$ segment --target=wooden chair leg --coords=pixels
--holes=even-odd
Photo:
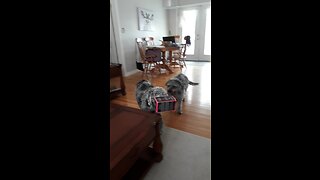
[[[186,67],[185,58],[184,60],[183,58],[183,62],[186,69]]]
[[[150,73],[150,67],[149,63],[146,63],[145,65],[145,69],[144,73],[147,77],[148,73]]]
[[[148,71],[148,64],[145,64],[145,68],[146,72],[145,70],[146,74]]]
[[[149,62],[148,64],[148,71],[152,76],[151,68],[151,64]]]
[[[149,72],[152,78],[153,73],[152,64],[149,64]]]

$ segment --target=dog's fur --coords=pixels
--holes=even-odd
[[[154,97],[167,96],[168,96],[168,94],[164,88],[160,87],[154,87],[149,81],[145,80],[141,80],[137,83],[136,88],[136,100],[141,110],[151,112],[155,112],[156,104]]]
[[[175,97],[177,101],[177,113],[182,114],[182,101],[184,101],[184,100],[188,86],[189,85],[197,85],[200,83],[195,83],[191,81],[188,80],[187,76],[181,73],[180,74],[170,79],[166,82],[167,89],[167,93]]]

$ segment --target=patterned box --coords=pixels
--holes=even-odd
[[[175,106],[176,100],[173,96],[163,96],[161,97],[154,97],[156,104],[156,112],[172,111],[175,110]]]

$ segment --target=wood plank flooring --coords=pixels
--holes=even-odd
[[[183,113],[184,114],[180,115],[174,112],[162,112],[161,114],[164,122],[166,126],[197,135],[208,138],[211,138],[211,68],[211,64],[208,62],[191,62],[187,61],[187,68],[182,68],[182,73],[188,76],[190,81],[201,83],[196,86],[189,85],[185,101],[183,103]],[[143,79],[147,79],[155,86],[160,86],[165,88],[165,83],[172,77],[180,73],[181,72],[180,68],[172,68],[174,72],[173,74],[165,73],[154,75],[151,79],[150,75],[146,76],[142,76],[142,72],[139,72],[124,78],[126,89],[127,94],[124,96],[120,96],[110,101],[114,103],[139,109],[138,105],[135,98],[135,92],[136,84],[139,80]],[[110,81],[110,87],[114,86],[119,87],[119,78],[115,78]]]

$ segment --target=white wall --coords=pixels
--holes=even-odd
[[[167,12],[168,17],[171,17],[169,18],[168,19],[168,30],[170,33],[170,35],[175,35],[180,34],[179,31],[178,21],[179,15],[176,13],[178,13],[178,9],[168,9]]]
[[[155,42],[160,44],[160,40],[164,36],[168,35],[167,20],[166,10],[163,7],[163,0],[118,0],[113,2],[118,4],[115,6],[117,13],[119,22],[117,23],[120,30],[123,28],[124,32],[120,31],[120,39],[122,46],[122,50],[123,56],[119,56],[119,63],[124,62],[125,66],[124,73],[126,74],[129,72],[136,70],[136,64],[135,64],[138,53],[136,45],[135,38],[140,37],[152,36],[155,37]],[[139,7],[147,9],[152,10],[155,16],[154,23],[155,27],[155,31],[139,31],[138,26],[137,7]]]

